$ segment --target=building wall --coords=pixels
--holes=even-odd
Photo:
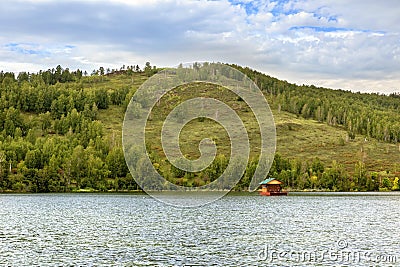
[[[281,191],[281,186],[277,184],[273,184],[271,185],[267,185],[267,190],[270,192],[274,192]]]

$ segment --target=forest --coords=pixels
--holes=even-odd
[[[140,190],[133,178],[142,177],[146,171],[139,157],[133,175],[128,171],[123,152],[121,138],[121,128],[126,107],[139,86],[148,78],[160,70],[147,62],[143,70],[137,65],[125,65],[118,69],[106,69],[102,67],[89,73],[80,70],[72,71],[61,66],[36,73],[21,72],[17,75],[9,72],[0,72],[0,192],[122,192]],[[344,146],[358,138],[371,140],[398,147],[396,158],[400,151],[400,94],[389,95],[356,93],[304,85],[300,86],[279,80],[246,67],[230,65],[244,73],[262,89],[273,111],[277,114],[288,114],[304,121],[312,120],[328,126],[332,129],[342,129],[347,135],[340,141]],[[305,160],[281,153],[278,143],[278,150],[269,174],[283,181],[287,188],[294,190],[366,191],[399,190],[399,170],[395,164],[379,169],[367,165],[362,159],[351,163],[350,168],[339,161],[328,161],[312,156]],[[178,185],[197,186],[213,180],[221,174],[230,160],[222,153],[204,173],[193,175],[156,162],[152,165]],[[234,190],[246,190],[258,161],[253,156],[248,165],[246,171]],[[151,152],[154,160],[161,160],[156,152]],[[154,191],[158,189],[156,184],[150,186]]]

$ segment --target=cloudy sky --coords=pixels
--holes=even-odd
[[[237,0],[206,1],[174,0],[161,1],[157,0],[71,1],[6,1],[0,1],[0,69],[7,71],[36,71],[61,65],[73,69],[79,68],[90,71],[101,66],[112,68],[136,64],[143,66],[146,61],[161,67],[176,66],[181,62],[208,61],[234,63],[253,68],[278,78],[299,84],[307,84],[360,91],[391,92],[400,90],[400,10],[400,2],[396,0],[373,1],[369,0],[291,0],[259,0],[255,1]]]

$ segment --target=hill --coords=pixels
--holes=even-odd
[[[156,69],[152,68],[142,71],[130,67],[104,74],[104,69],[85,77],[79,70],[72,72],[59,66],[55,69],[34,74],[20,73],[17,78],[13,73],[0,73],[0,116],[3,122],[0,126],[0,191],[31,192],[101,191],[122,191],[139,189],[127,169],[121,146],[121,128],[126,107],[135,91]],[[400,130],[399,119],[400,99],[395,95],[363,94],[290,84],[246,68],[234,66],[253,79],[264,92],[273,112],[277,130],[277,153],[270,174],[282,180],[290,187],[297,189],[356,190],[389,190],[398,188],[400,153],[399,148]],[[202,173],[188,174],[175,169],[166,161],[161,148],[159,132],[163,118],[171,107],[164,100],[155,112],[147,127],[152,160],[158,171],[178,185],[197,186],[210,182],[221,172],[229,159],[229,143],[225,131],[216,123],[207,119],[194,120],[185,126],[181,141],[183,153],[190,159],[200,156],[196,144],[205,137],[212,137],[218,146],[217,160]],[[220,96],[220,100],[232,107],[244,121],[251,139],[251,159],[246,174],[235,189],[245,189],[257,161],[259,137],[254,117],[244,102],[222,88],[207,84],[207,90],[185,86],[175,89],[180,101],[196,96]]]

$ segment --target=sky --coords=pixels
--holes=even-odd
[[[106,68],[118,68],[125,64],[143,66],[148,61],[159,67],[172,67],[182,63],[201,61],[232,63],[250,67],[274,77],[294,83],[365,92],[387,93],[400,91],[400,15],[400,2],[396,0],[373,1],[369,0],[276,0],[227,0],[215,1],[165,0],[61,1],[36,0],[24,1],[4,1],[0,2],[0,70],[16,72],[23,71],[35,72],[60,65],[74,70],[78,68],[89,72],[102,66]]]

